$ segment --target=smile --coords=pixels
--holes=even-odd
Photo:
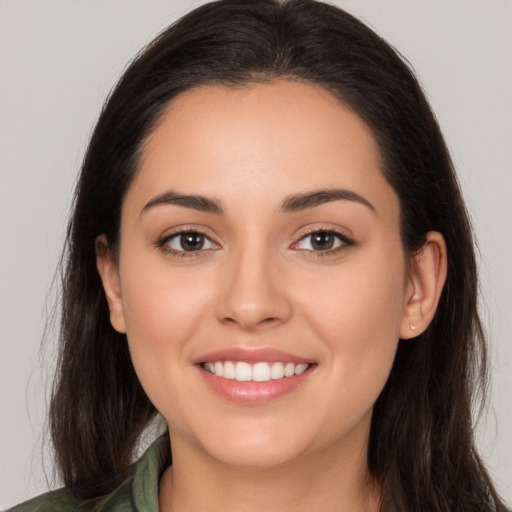
[[[265,382],[287,378],[302,374],[307,370],[310,365],[306,363],[302,363],[296,364],[292,362],[259,362],[252,364],[242,361],[232,362],[234,361],[218,361],[214,362],[208,362],[201,365],[204,370],[216,376],[240,382]]]

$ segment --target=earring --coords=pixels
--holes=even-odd
[[[416,330],[416,326],[414,324],[410,324],[409,328],[410,328],[411,331],[415,331]]]

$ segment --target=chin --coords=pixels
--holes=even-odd
[[[267,470],[279,467],[290,463],[298,457],[297,451],[293,450],[287,450],[277,446],[268,446],[264,447],[258,446],[245,446],[236,452],[232,450],[228,453],[218,453],[212,454],[218,462],[224,465],[240,469],[251,470]]]
[[[231,430],[224,430],[223,436],[212,434],[203,445],[204,450],[221,463],[230,466],[249,469],[267,469],[277,467],[288,463],[301,456],[307,449],[308,442],[297,432],[290,432],[281,425],[268,429],[251,426],[245,429]]]

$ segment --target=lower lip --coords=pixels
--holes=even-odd
[[[240,382],[235,380],[219,377],[203,369],[201,365],[197,365],[201,375],[212,390],[234,403],[258,405],[267,403],[294,392],[302,386],[305,379],[309,377],[314,367],[311,365],[303,374],[262,382]]]

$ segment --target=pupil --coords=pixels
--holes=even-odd
[[[188,233],[181,235],[181,240],[180,240],[182,248],[186,251],[198,250],[202,248],[204,244],[204,240],[202,235],[195,233]]]
[[[334,237],[329,233],[318,233],[313,235],[312,240],[312,248],[320,250],[327,250],[333,247],[334,241]]]

